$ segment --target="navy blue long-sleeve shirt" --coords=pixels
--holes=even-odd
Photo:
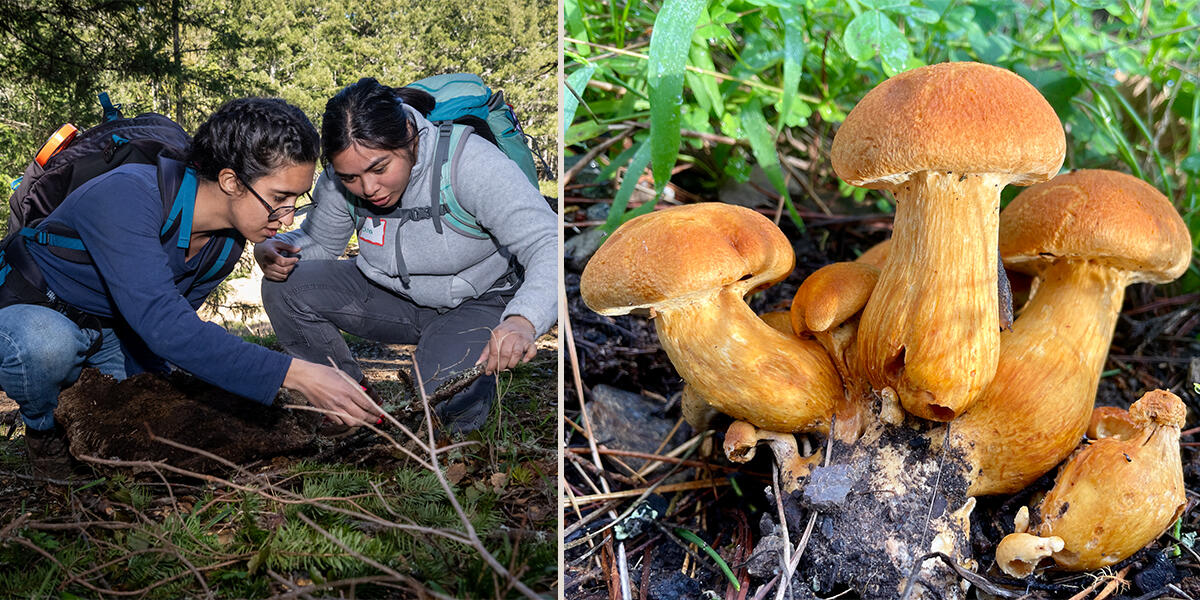
[[[51,290],[63,301],[92,314],[123,319],[151,353],[211,384],[262,403],[271,403],[282,384],[292,358],[244,341],[215,324],[203,321],[195,312],[220,280],[207,281],[199,268],[209,254],[221,252],[233,231],[217,232],[194,258],[185,259],[195,200],[195,186],[185,181],[178,199],[182,204],[180,236],[159,240],[165,216],[155,166],[130,163],[94,178],[70,194],[55,212],[38,226],[39,231],[58,222],[78,233],[94,264],[76,264],[53,255],[49,248],[36,243],[26,244]]]

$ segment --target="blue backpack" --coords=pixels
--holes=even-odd
[[[464,235],[480,238],[488,237],[473,216],[458,203],[451,186],[453,157],[461,151],[469,133],[475,132],[494,142],[505,155],[516,163],[534,186],[538,185],[538,169],[535,159],[535,153],[526,142],[527,138],[536,145],[532,137],[524,133],[512,108],[505,100],[502,91],[492,92],[478,75],[463,73],[432,76],[415,82],[407,86],[430,93],[437,102],[436,107],[426,118],[439,128],[435,150],[435,163],[442,167],[435,171],[430,208],[435,215],[441,213],[448,225]],[[476,132],[475,127],[457,122],[465,117],[473,117],[487,124],[489,132]],[[441,234],[441,219],[434,218],[435,229]]]

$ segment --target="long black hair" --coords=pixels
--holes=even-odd
[[[332,157],[356,143],[368,148],[383,150],[407,149],[415,160],[414,144],[419,134],[415,121],[404,109],[405,104],[427,117],[436,107],[436,99],[424,90],[408,87],[395,88],[383,85],[373,78],[365,77],[341,90],[327,102],[322,121],[322,158],[327,164]],[[462,117],[454,122],[472,125],[475,132],[496,144],[485,121],[477,117]]]
[[[194,166],[201,178],[215,182],[221,169],[230,168],[247,182],[252,182],[282,167],[311,162],[315,163],[319,155],[320,142],[317,131],[305,114],[297,107],[277,98],[242,98],[226,102],[197,129],[188,153],[188,162]]]

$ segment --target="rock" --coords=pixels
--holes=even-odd
[[[1167,556],[1165,550],[1151,554],[1147,565],[1133,576],[1133,582],[1140,595],[1161,590],[1169,584],[1179,581],[1179,573],[1171,559]]]
[[[611,205],[606,203],[597,203],[588,207],[585,212],[589,221],[605,221],[608,217],[608,215],[611,210]]]
[[[803,490],[803,500],[805,505],[811,508],[819,510],[832,510],[843,504],[852,487],[858,481],[848,464],[837,464],[826,467],[815,466]]]
[[[120,382],[93,369],[85,369],[77,382],[61,394],[55,418],[66,429],[73,455],[132,461],[162,461],[187,470],[207,473],[228,471],[228,467],[213,459],[150,440],[150,434],[212,453],[236,464],[243,464],[267,458],[309,450],[321,419],[320,414],[265,405],[235,395],[178,372],[165,377],[147,373],[136,375]]]
[[[654,453],[673,427],[675,422],[659,416],[663,405],[642,396],[604,385],[598,385],[593,390],[589,410],[596,442],[611,448],[647,453]],[[647,463],[642,459],[622,457],[622,461],[636,469]],[[668,450],[672,445],[685,441],[678,431],[673,441],[667,444]]]
[[[606,236],[605,232],[599,228],[592,228],[572,237],[563,244],[564,260],[567,266],[575,272],[582,272],[588,261],[601,245]]]
[[[674,600],[686,598],[701,598],[702,586],[696,581],[684,575],[676,570],[672,570],[666,578],[651,580],[648,591],[648,597],[652,600]]]

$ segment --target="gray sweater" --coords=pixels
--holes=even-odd
[[[347,205],[346,188],[328,167],[319,177],[313,192],[314,205],[299,229],[279,235],[278,239],[301,247],[301,260],[328,260],[340,257],[357,225],[370,229],[365,235],[361,230],[356,265],[368,279],[422,306],[444,311],[506,284],[501,279],[509,270],[509,256],[514,256],[525,270],[524,281],[500,318],[520,314],[532,323],[540,336],[557,321],[557,218],[542,196],[513,162],[487,140],[472,134],[454,161],[452,187],[459,204],[473,216],[490,237],[484,240],[462,235],[444,223],[439,235],[430,219],[401,223],[399,219],[382,218],[382,229],[369,219],[356,218]],[[401,208],[429,207],[437,128],[408,106],[406,110],[416,118],[420,138],[417,157],[408,184],[399,204]],[[398,242],[408,276],[408,285],[403,282],[395,248]]]

